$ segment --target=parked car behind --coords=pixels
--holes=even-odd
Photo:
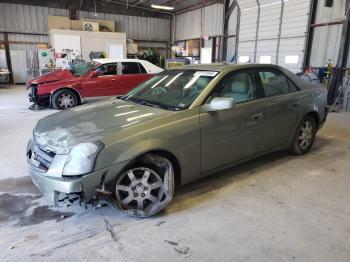
[[[56,109],[67,109],[79,105],[85,100],[89,98],[121,95],[126,93],[139,84],[155,74],[164,70],[145,60],[133,59],[94,59],[93,61],[86,63],[75,65],[70,69],[59,69],[45,75],[33,79],[27,82],[27,88],[31,89],[29,95],[29,100],[37,105],[44,106],[51,106]]]
[[[287,70],[275,65],[193,65],[178,69],[161,72],[121,97],[76,108],[45,117],[39,121],[34,130],[33,137],[28,145],[27,152],[30,173],[33,181],[42,192],[49,197],[53,204],[58,205],[59,199],[71,194],[77,194],[85,201],[89,201],[97,192],[110,195],[120,209],[131,215],[140,216],[151,216],[165,208],[173,198],[175,186],[188,183],[227,167],[277,150],[288,149],[295,154],[303,155],[311,149],[317,132],[326,120],[327,113],[326,100],[327,93],[324,87],[306,83],[295,75]]]

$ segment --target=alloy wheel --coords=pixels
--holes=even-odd
[[[123,208],[127,210],[132,210],[139,211],[147,213],[154,207],[158,205],[162,200],[164,193],[163,182],[160,176],[154,171],[148,168],[142,167],[131,169],[121,175],[116,184],[116,197],[118,201]]]
[[[305,121],[300,130],[299,136],[298,138],[299,142],[299,146],[303,149],[305,149],[309,147],[312,142],[313,138],[313,126],[311,122],[312,121]]]
[[[58,103],[61,108],[64,109],[70,108],[74,106],[75,101],[72,95],[65,93],[63,93],[58,99]]]

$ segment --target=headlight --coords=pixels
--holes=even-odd
[[[75,146],[70,150],[69,157],[67,161],[63,170],[63,176],[73,176],[86,174],[92,171],[93,169],[96,158],[99,152],[103,149],[104,145],[101,141],[92,142],[82,143]]]

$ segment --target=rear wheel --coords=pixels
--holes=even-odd
[[[293,144],[291,148],[291,152],[298,155],[302,155],[305,154],[310,151],[314,142],[316,134],[317,128],[316,122],[314,118],[311,116],[307,116],[303,118],[298,127],[294,138]]]
[[[72,91],[67,89],[63,89],[56,92],[52,97],[52,104],[55,109],[59,110],[63,110],[74,107],[78,105],[78,98],[76,94]]]
[[[174,174],[173,167],[170,161],[167,159],[158,155],[150,154],[144,157],[120,175],[116,181],[115,192],[117,203],[120,209],[131,216],[146,217],[153,216],[165,208],[172,200],[174,192]]]

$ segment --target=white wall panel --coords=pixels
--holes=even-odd
[[[247,56],[251,57],[251,62],[254,62],[254,54],[256,53],[256,62],[260,62],[260,56],[266,56],[271,57],[271,63],[278,63],[294,71],[300,71],[300,68],[303,63],[304,51],[306,38],[307,26],[309,18],[310,0],[279,0],[238,0],[241,10],[238,53],[238,56]],[[298,56],[298,64],[285,64],[285,55]],[[278,44],[280,41],[280,47],[277,61]],[[279,34],[281,27],[281,36]]]
[[[257,63],[260,63],[260,57],[263,56],[270,56],[271,58],[271,63],[274,64],[277,62],[276,58],[277,48],[277,44],[278,40],[276,39],[274,40],[259,40],[257,44]]]
[[[303,62],[305,43],[305,39],[301,37],[296,37],[298,38],[293,38],[281,39],[280,45],[279,58],[279,65],[289,69],[290,70],[295,73],[300,72],[302,71],[303,67]],[[298,63],[294,64],[289,64],[285,63],[286,56],[298,56]]]
[[[223,4],[213,4],[215,5],[210,5],[206,7],[202,8],[202,35],[205,36],[213,36],[222,35],[223,31]]]
[[[238,0],[238,3],[241,10],[244,10],[252,8],[257,8],[257,1],[255,0]]]
[[[281,13],[281,2],[276,2],[276,0],[273,1],[275,1],[272,5],[271,3],[264,5],[260,8],[260,13],[259,28],[258,39],[265,39],[278,38]]]
[[[247,56],[250,58],[250,62],[253,62],[254,60],[255,45],[255,41],[246,41],[244,42],[239,42],[238,51],[238,55],[237,60],[239,63],[239,58],[242,56]]]
[[[314,28],[313,40],[312,44],[310,62],[310,66],[315,67],[323,67],[329,62],[336,63],[337,61],[339,50],[341,34],[342,29],[342,25],[333,25],[331,26],[326,26],[318,27]]]
[[[316,19],[315,23],[325,23],[334,21],[338,21],[344,18],[345,16],[345,6],[346,0],[335,0],[332,8],[325,7],[324,5],[324,1],[318,1]]]
[[[196,38],[200,38],[201,36],[201,9],[196,9],[196,10],[176,15],[176,20],[175,39],[178,40],[183,40]]]
[[[223,4],[215,4],[184,13],[176,15],[176,21],[175,40],[184,40],[196,38],[200,38],[203,36],[215,36],[222,35],[223,31]],[[235,16],[232,20],[229,26],[229,34],[235,34],[236,22],[237,18]],[[237,13],[237,11],[234,12]]]
[[[229,23],[228,34],[231,35],[235,35],[238,33],[236,32],[237,26],[237,20],[238,12],[238,8],[235,8],[232,13],[229,19]]]
[[[239,39],[240,41],[255,40],[256,36],[257,25],[258,15],[258,8],[250,8],[252,9],[241,10],[240,25],[240,32]]]
[[[308,25],[310,8],[310,1],[300,0],[284,0],[284,10],[282,23],[281,34],[279,57],[279,64],[285,67],[294,72],[298,72],[302,71],[303,67],[306,39],[308,29]],[[286,56],[298,56],[298,60],[299,60],[297,64],[286,64],[285,61]]]
[[[241,56],[249,56],[250,62],[254,62],[255,46],[257,29],[258,15],[258,6],[256,0],[239,0],[238,3],[241,11],[240,14],[240,22],[239,33],[238,54],[237,61],[239,62]]]
[[[337,25],[332,25],[322,26],[314,28],[314,31],[312,44],[310,62],[310,66],[315,67],[323,67],[330,61],[336,65],[338,56],[339,50],[342,27],[342,23]],[[339,21],[345,18],[345,4],[346,0],[338,0],[334,2],[332,9],[325,7],[323,1],[318,2],[316,18],[315,24],[334,22]]]
[[[288,0],[290,1],[285,1],[284,5],[284,9],[282,26],[281,37],[295,37],[306,36],[307,32],[307,28],[309,17],[310,5],[310,1],[306,0]]]

